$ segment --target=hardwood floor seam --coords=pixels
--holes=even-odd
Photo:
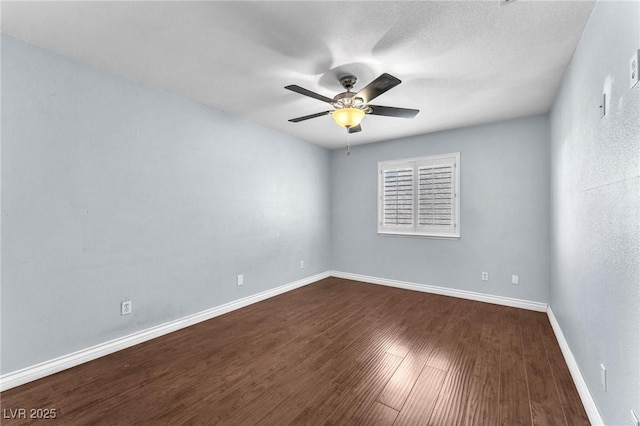
[[[533,408],[531,404],[531,394],[530,390],[529,377],[528,379],[529,373],[525,365],[524,372],[525,370],[525,376],[527,385],[528,399],[528,403],[530,412],[531,420],[531,425],[534,426],[533,419],[534,419],[533,412]],[[524,353],[525,349],[524,342],[524,336],[522,332],[522,321],[519,315],[518,317],[518,322],[520,330],[521,330],[520,335],[521,344],[523,356],[523,363],[524,361]]]

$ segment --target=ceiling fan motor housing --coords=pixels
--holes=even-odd
[[[348,91],[352,89],[355,85],[357,81],[356,77],[352,75],[348,75],[340,78],[339,80],[342,86]]]
[[[344,92],[336,95],[333,99],[332,105],[337,109],[344,108],[355,108],[362,109],[367,113],[369,108],[368,108],[364,102],[362,98],[356,96],[356,93],[350,92]]]

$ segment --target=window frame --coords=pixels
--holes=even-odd
[[[378,235],[406,236],[443,239],[460,239],[460,152],[451,153],[382,161],[378,162],[378,202],[377,231]],[[453,227],[443,231],[431,229],[420,229],[419,223],[418,192],[419,168],[428,165],[435,165],[439,163],[453,165],[453,201],[452,206],[453,210]],[[411,168],[413,172],[412,205],[412,226],[391,225],[383,226],[384,202],[384,172],[390,170]]]

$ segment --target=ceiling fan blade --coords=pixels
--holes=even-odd
[[[372,111],[368,114],[375,115],[406,118],[413,118],[418,114],[419,110],[415,109],[400,108],[384,106],[372,105],[368,105]]]
[[[333,103],[333,99],[324,96],[306,89],[296,85],[289,85],[284,87],[287,89],[297,93],[317,99],[321,101],[329,103]]]
[[[347,130],[349,134],[359,132],[362,130],[360,123],[359,125],[347,128]]]
[[[326,111],[318,113],[317,113],[305,116],[295,118],[287,120],[294,123],[310,119],[326,115],[331,113],[331,111]]]
[[[357,93],[356,97],[359,97],[363,99],[366,104],[375,98],[401,83],[401,80],[387,73],[383,73],[378,77]]]

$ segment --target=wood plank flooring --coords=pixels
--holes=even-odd
[[[39,423],[72,425],[101,424],[311,425],[589,425],[587,417],[545,314],[501,306],[338,279],[330,278],[2,393],[0,397],[4,425]],[[56,409],[55,420],[7,419],[19,408],[30,409]]]

